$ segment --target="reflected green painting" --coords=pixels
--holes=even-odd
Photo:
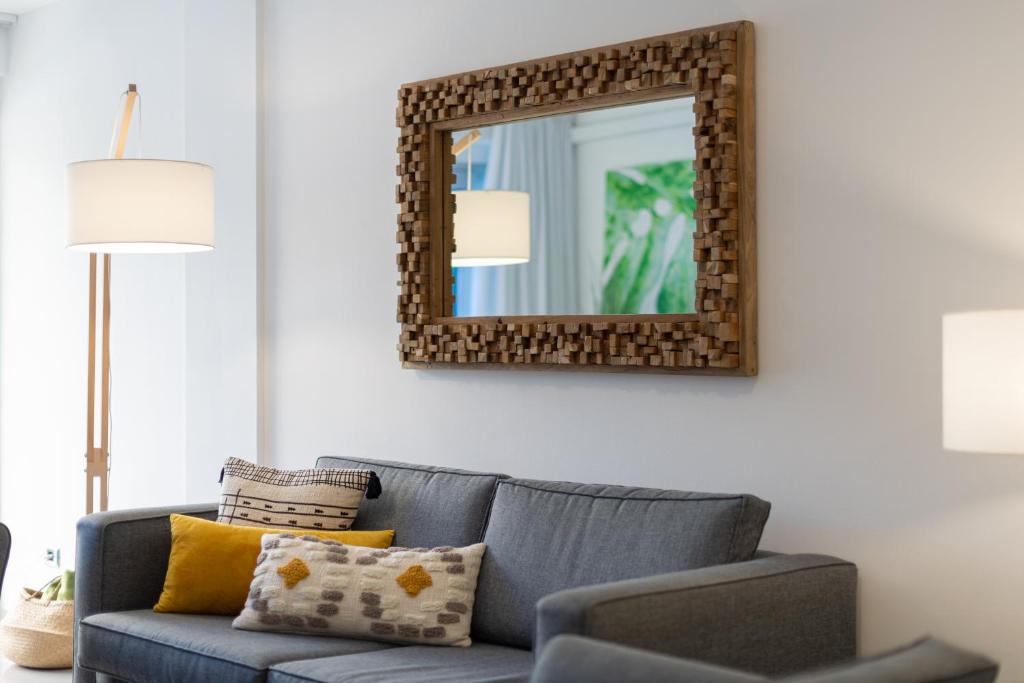
[[[682,160],[653,164],[644,164],[608,171],[606,179],[601,312],[609,314],[660,313],[695,313],[695,284],[697,268],[693,259],[694,209],[693,185],[696,178],[691,160]]]

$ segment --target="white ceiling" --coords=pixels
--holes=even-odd
[[[0,0],[0,13],[21,14],[31,11],[54,1],[55,0]]]

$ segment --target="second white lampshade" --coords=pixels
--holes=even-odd
[[[943,318],[943,442],[945,449],[985,453],[1024,454],[1024,310],[996,310],[946,314]]]
[[[146,159],[107,159],[72,163],[67,166],[67,194],[68,247],[75,250],[102,253],[173,253],[203,251],[214,248],[214,176],[212,167],[194,162]]]
[[[456,251],[452,256],[452,267],[491,266],[527,263],[530,258],[530,207],[529,194],[524,192],[501,190],[465,190],[452,192],[456,198],[456,208],[454,216],[454,230]]]

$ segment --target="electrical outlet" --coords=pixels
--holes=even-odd
[[[61,552],[59,548],[47,548],[44,555],[44,563],[48,566],[60,568],[61,564]]]

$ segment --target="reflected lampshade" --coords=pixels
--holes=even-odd
[[[103,253],[174,253],[204,251],[214,248],[214,174],[211,166],[185,161],[142,159],[107,159],[72,163],[67,166],[67,201],[68,247],[79,251]]]
[[[467,190],[454,192],[456,199],[456,208],[454,216],[454,231],[456,250],[452,256],[452,267],[492,266],[520,264],[528,262],[530,258],[530,205],[528,193],[502,190]]]
[[[947,314],[943,318],[943,444],[946,449],[972,452],[1024,454],[1024,311],[1006,310]]]

